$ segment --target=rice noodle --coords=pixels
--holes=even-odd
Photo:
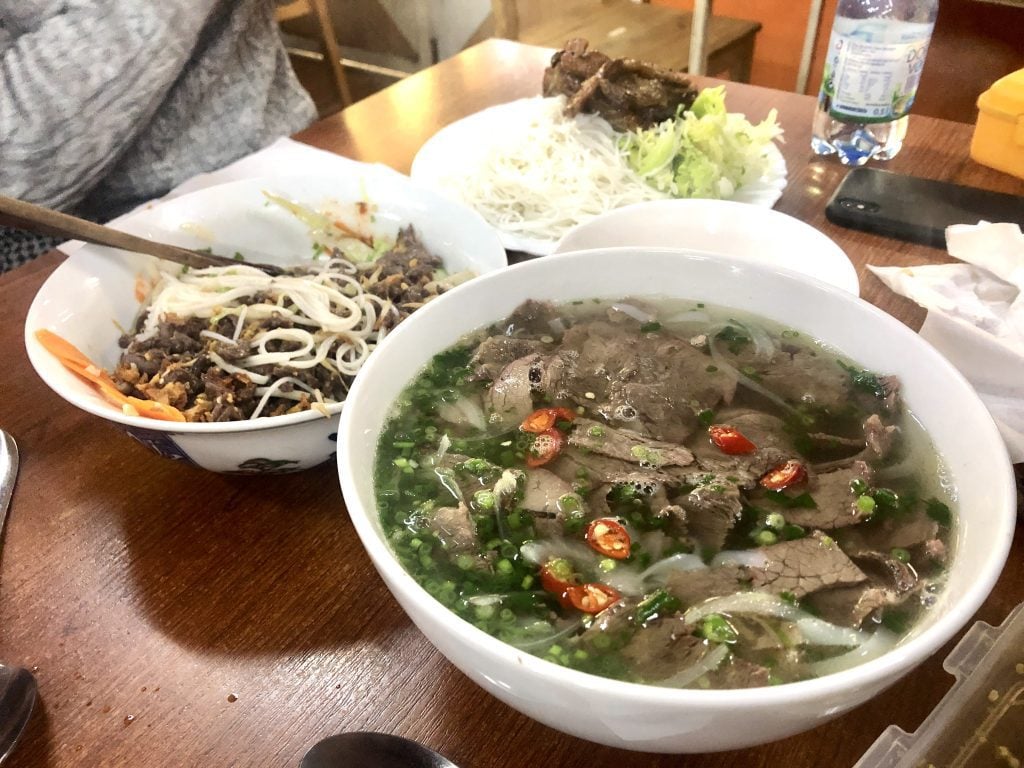
[[[281,391],[284,386],[291,385],[313,395],[317,402],[323,403],[324,399],[320,391],[310,387],[298,379],[288,376],[277,379],[267,387],[257,387],[256,392],[262,396],[250,418],[257,419],[271,397],[275,397],[299,401],[302,396],[294,396],[289,392]]]
[[[248,305],[243,304],[238,314],[235,330],[232,337],[232,342],[237,343],[244,326],[244,322],[248,311]]]
[[[199,335],[204,338],[209,338],[227,344],[234,344],[237,340],[209,330],[203,329]]]
[[[210,358],[220,369],[229,373],[243,374],[249,377],[252,382],[257,385],[267,384],[269,380],[269,376],[250,371],[228,362],[215,352],[209,350],[208,354]]]
[[[623,159],[612,127],[601,117],[589,113],[567,118],[563,113],[566,99],[559,97],[539,98],[523,103],[529,113],[525,119],[512,125],[492,142],[491,148],[481,157],[438,180],[440,185],[474,208],[492,225],[504,232],[539,239],[556,240],[573,226],[613,209],[633,203],[670,197],[646,183]]]
[[[225,372],[246,375],[258,386],[269,385],[257,391],[264,396],[250,418],[257,418],[271,396],[297,400],[302,397],[280,392],[282,386],[289,383],[312,394],[317,401],[324,402],[321,393],[290,377],[273,379],[252,369],[265,365],[294,370],[312,369],[323,366],[333,373],[354,376],[383,335],[377,319],[394,310],[391,303],[364,291],[356,274],[357,268],[345,259],[329,259],[311,274],[271,276],[242,262],[236,266],[207,268],[163,275],[153,291],[147,315],[137,338],[147,338],[157,334],[160,322],[167,317],[198,317],[206,320],[236,313],[237,317],[232,337],[204,329],[200,335],[224,344],[248,343],[253,354],[230,362],[211,349],[209,358]],[[288,321],[295,327],[280,327],[257,330],[251,338],[245,338],[245,329],[273,317]]]
[[[360,337],[350,338],[348,342],[341,341],[339,336],[339,343],[336,350],[334,361],[339,371],[344,374],[355,376],[372,349],[365,339]],[[377,335],[377,343],[383,338],[383,333]]]

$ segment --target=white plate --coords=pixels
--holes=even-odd
[[[855,268],[843,250],[825,234],[796,218],[774,210],[733,201],[668,199],[635,204],[606,213],[572,229],[556,244],[555,253],[618,246],[651,247],[669,247],[742,258],[798,271],[859,296],[859,282]]]
[[[482,110],[446,126],[426,141],[415,156],[411,169],[412,178],[432,186],[458,199],[457,193],[447,189],[445,180],[472,173],[491,149],[495,141],[517,125],[523,125],[536,115],[539,97],[532,97],[501,104]],[[784,157],[773,143],[768,150],[772,159],[772,168],[765,177],[738,190],[732,199],[741,202],[771,208],[779,198],[786,185],[787,172]],[[554,251],[557,240],[530,238],[514,233],[499,231],[499,235],[506,249],[546,256]]]

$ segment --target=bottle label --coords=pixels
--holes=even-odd
[[[933,24],[882,19],[852,19],[837,16],[831,33],[822,84],[822,92],[827,98],[829,114],[835,119],[863,123],[887,122],[901,118],[909,111],[914,99],[924,62]]]

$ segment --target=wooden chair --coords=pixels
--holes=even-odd
[[[295,0],[277,8],[276,17],[279,24],[311,15],[320,38],[319,43],[322,56],[329,68],[342,108],[350,105],[353,100],[351,92],[344,70],[341,53],[335,34],[331,17],[325,0]]]
[[[491,0],[496,36],[559,49],[571,37],[587,38],[593,47],[611,56],[631,56],[695,74],[725,75],[729,80],[749,83],[756,34],[761,26],[759,22],[712,16],[711,11],[712,0],[697,0],[693,14],[670,8],[625,0],[560,0],[556,4],[545,0]]]

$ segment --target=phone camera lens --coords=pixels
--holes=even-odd
[[[878,204],[869,201],[865,201],[851,198],[844,198],[839,201],[839,205],[844,208],[849,210],[853,210],[864,213],[873,213],[879,210]]]

